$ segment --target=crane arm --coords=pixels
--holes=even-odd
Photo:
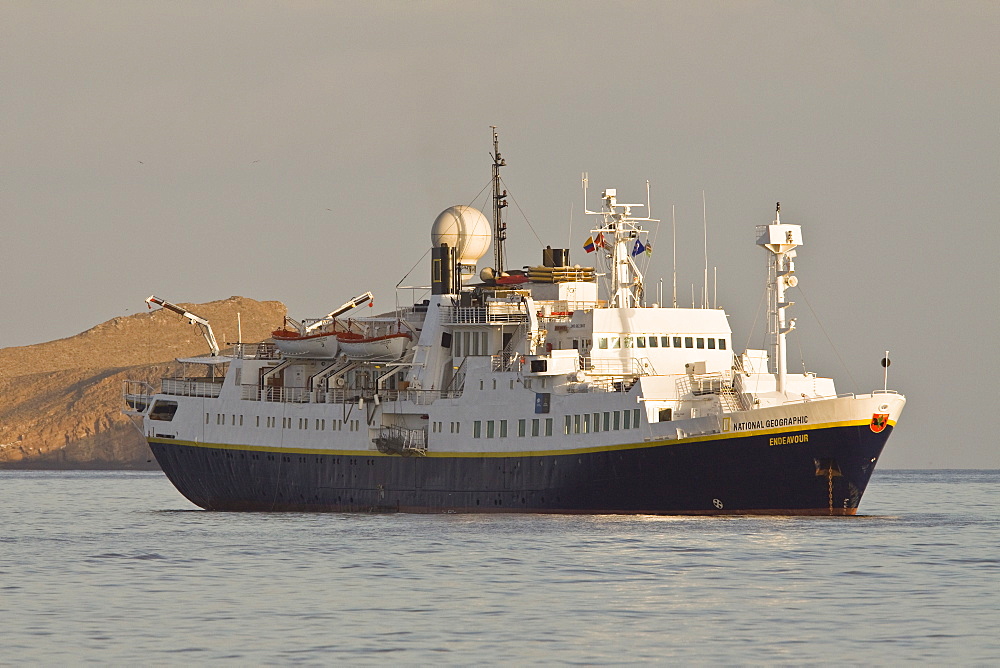
[[[348,311],[374,299],[373,293],[368,291],[346,302],[342,305],[319,320],[306,327],[304,332],[308,333],[325,325],[330,323],[337,317]]]
[[[144,301],[148,304],[155,304],[180,315],[188,320],[193,324],[197,324],[210,348],[212,357],[219,355],[220,350],[211,326],[207,320],[176,305],[152,295]]]

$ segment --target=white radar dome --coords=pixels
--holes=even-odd
[[[492,237],[491,225],[483,213],[472,207],[464,205],[457,205],[448,208],[439,214],[432,226],[431,235],[432,246],[437,247],[444,243],[457,249],[458,260],[461,265],[473,265],[487,253]]]

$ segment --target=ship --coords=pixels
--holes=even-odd
[[[271,340],[218,349],[208,321],[156,297],[146,300],[172,310],[202,328],[212,353],[180,360],[183,371],[154,387],[141,381],[125,381],[125,411],[133,417],[166,476],[185,498],[205,510],[448,513],[558,513],[706,515],[854,515],[906,399],[888,386],[865,393],[838,393],[832,378],[786,369],[786,339],[794,328],[788,291],[797,285],[795,257],[803,243],[802,226],[781,221],[779,203],[770,224],[755,225],[755,242],[767,256],[767,349],[736,352],[726,310],[714,306],[677,306],[651,300],[644,280],[650,256],[648,183],[646,203],[623,203],[614,188],[603,189],[584,250],[594,266],[570,264],[569,249],[541,247],[541,263],[513,270],[506,262],[507,196],[499,172],[506,165],[493,129],[492,219],[469,205],[448,206],[431,225],[429,287],[404,307],[372,316],[353,310],[370,300],[367,292],[322,318],[291,322]],[[477,266],[492,246],[493,266]]]

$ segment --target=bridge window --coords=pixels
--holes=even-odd
[[[539,419],[532,419],[531,430],[531,436],[535,437],[539,436]]]
[[[704,349],[705,347],[705,339],[702,337],[700,337],[696,339],[696,347],[699,349]]]
[[[473,437],[479,439],[477,438],[481,438],[481,433],[482,425],[481,421],[474,421],[473,426]]]
[[[494,438],[495,434],[495,423],[492,419],[487,422],[487,438]]]
[[[608,345],[608,341],[607,337],[600,337],[598,340],[598,347],[601,349],[607,349]]]
[[[658,337],[654,336],[649,336],[648,338],[650,347],[658,347],[658,341],[659,341]]]
[[[645,336],[640,336],[636,338],[636,346],[639,348],[645,348],[647,340]]]
[[[633,428],[639,428],[640,424],[640,409],[636,408],[638,409],[633,409]]]
[[[694,347],[693,342],[693,337],[684,337],[684,347],[687,348],[692,348]]]
[[[526,437],[526,419],[518,419],[518,437]]]
[[[167,421],[172,421],[175,414],[178,408],[178,403],[174,401],[157,400],[153,405],[148,416],[152,420]]]
[[[719,339],[718,344],[720,345],[718,346],[720,350],[726,350],[727,348],[727,343],[725,339]]]
[[[676,337],[672,337],[673,343],[673,347],[676,348],[682,348],[681,337],[675,336]]]
[[[545,436],[553,436],[553,418],[545,418]]]
[[[503,438],[507,437],[507,420],[500,420],[499,427],[499,438]]]
[[[623,429],[627,430],[631,428],[631,411],[625,410],[623,413]]]
[[[707,341],[707,345],[708,349],[715,349],[716,345],[716,339],[714,338],[708,338]]]

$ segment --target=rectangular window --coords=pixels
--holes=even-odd
[[[603,431],[610,431],[610,412],[603,412]]]
[[[256,416],[256,422],[255,426],[259,428],[260,424],[260,416]]]
[[[568,435],[571,433],[572,425],[572,416],[566,414],[565,418],[564,429],[564,435]]]
[[[621,415],[619,411],[613,411],[613,430],[620,430],[620,415]]]
[[[593,413],[593,428],[594,432],[601,432],[600,425],[600,413]]]
[[[205,415],[205,424],[209,424],[210,416],[209,412],[208,414],[207,412]]]
[[[598,347],[601,349],[607,349],[608,347],[608,341],[607,337],[602,337],[598,339]]]
[[[553,418],[545,418],[545,436],[553,436]]]
[[[624,347],[627,348],[631,348],[633,345],[633,337],[630,335],[624,337]]]
[[[648,337],[649,347],[658,347],[658,341],[659,341],[658,337],[654,336],[650,336]]]
[[[507,420],[501,420],[499,427],[499,438],[503,438],[507,437]]]
[[[633,428],[639,428],[640,424],[640,409],[636,408],[638,409],[633,409]]]
[[[696,340],[696,347],[699,349],[704,349],[705,347],[705,339],[699,336]]]
[[[707,345],[708,349],[715,349],[716,345],[716,339],[712,338],[708,338],[707,341]]]
[[[531,436],[535,437],[539,436],[540,432],[539,433],[540,419],[532,419],[531,428]]]
[[[645,336],[638,336],[636,339],[636,344],[638,348],[645,348],[647,340]]]
[[[526,419],[518,419],[518,437],[526,437]]]
[[[244,422],[244,416],[241,414],[239,417],[239,426],[243,426]]]
[[[583,415],[582,433],[590,433],[590,420],[591,416],[589,413]]]
[[[625,410],[623,413],[623,429],[627,430],[631,428],[631,411]]]
[[[684,340],[685,348],[693,348],[693,337],[685,337]]]
[[[578,434],[581,433],[581,422],[580,415],[574,415],[574,434]]]
[[[487,422],[487,438],[494,438],[495,434],[495,423],[492,419]]]
[[[726,341],[725,339],[719,339],[718,344],[718,348],[721,350],[726,350],[727,346]]]
[[[676,348],[681,348],[682,346],[681,341],[681,337],[675,336],[676,337],[672,337],[673,343],[673,347]]]
[[[619,337],[611,337],[611,348],[614,349],[619,349],[620,347],[620,341]]]
[[[481,421],[474,421],[473,428],[473,438],[481,438]]]
[[[670,337],[668,336],[662,336],[660,337],[661,347],[665,348],[670,347]]]

